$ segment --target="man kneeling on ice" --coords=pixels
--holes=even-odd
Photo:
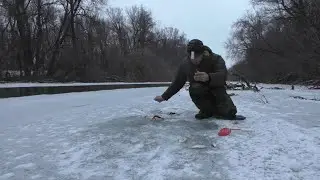
[[[227,77],[227,70],[225,62],[221,56],[212,52],[210,48],[203,45],[202,40],[194,39],[188,43],[187,48],[188,56],[187,60],[182,63],[178,69],[177,73],[174,80],[165,92],[161,96],[157,96],[153,99],[158,102],[167,101],[183,87],[188,80],[190,84],[189,93],[194,104],[200,109],[199,113],[195,115],[195,119],[203,119],[212,117],[216,117],[226,119],[235,119],[236,117],[237,109],[229,95],[227,94],[225,85]]]

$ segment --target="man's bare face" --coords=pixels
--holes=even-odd
[[[201,60],[202,60],[202,56],[204,56],[200,53],[201,54],[197,53],[191,52],[191,57],[190,55],[191,59],[191,62],[196,65],[200,64]]]

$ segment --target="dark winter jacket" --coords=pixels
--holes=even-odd
[[[209,81],[203,84],[207,85],[210,89],[219,88],[223,88],[225,85],[227,77],[227,70],[224,59],[219,55],[211,52],[210,48],[206,47],[206,49],[204,53],[203,58],[199,65],[195,65],[190,61],[190,57],[186,58],[180,65],[177,71],[174,79],[172,83],[162,95],[165,100],[169,99],[174,95],[184,86],[187,81],[191,84],[195,83],[195,81],[193,77],[196,71],[204,72],[208,73],[209,77]]]

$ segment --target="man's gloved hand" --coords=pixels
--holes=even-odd
[[[153,99],[156,101],[160,103],[163,101],[166,101],[161,97],[163,96],[157,96]]]
[[[197,81],[205,82],[209,81],[209,75],[205,72],[199,72],[197,71],[194,76],[194,80]]]

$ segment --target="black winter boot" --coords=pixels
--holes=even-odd
[[[195,118],[199,120],[204,119],[206,119],[212,117],[212,114],[210,113],[205,113],[200,111],[199,113],[195,115]]]

